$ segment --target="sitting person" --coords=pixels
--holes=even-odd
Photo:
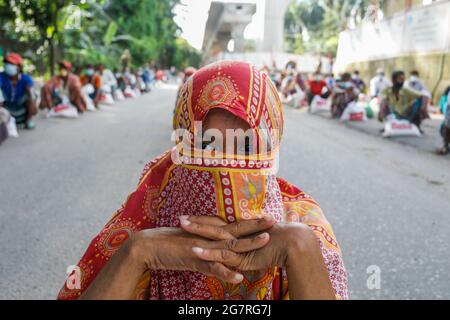
[[[417,70],[413,70],[410,74],[410,78],[409,79],[405,81],[405,87],[406,87],[415,91],[423,93],[427,93],[429,92],[427,88],[423,82],[421,81],[419,73]]]
[[[370,94],[371,99],[379,97],[383,91],[392,86],[392,84],[386,79],[384,70],[380,68],[380,69],[377,70],[377,73],[375,77],[371,79],[369,88]]]
[[[340,118],[350,102],[357,101],[359,94],[359,90],[356,88],[351,75],[348,73],[344,73],[336,82],[333,91],[331,108],[332,118]]]
[[[360,93],[365,93],[366,91],[366,86],[365,82],[361,79],[360,74],[358,70],[357,70],[353,72],[352,77],[352,81],[355,86],[355,88],[359,90]]]
[[[83,73],[80,78],[81,84],[83,87],[87,85],[92,85],[92,86],[94,90],[90,93],[89,92],[89,96],[92,100],[96,108],[98,108],[98,105],[100,101],[102,92],[101,91],[102,83],[102,79],[100,74],[95,70],[93,65],[89,64],[90,65],[87,65]]]
[[[42,89],[42,97],[40,105],[40,109],[50,109],[64,102],[66,98],[70,103],[76,107],[79,113],[86,111],[86,104],[82,96],[81,89],[81,84],[79,78],[75,75],[71,73],[72,66],[70,62],[66,61],[62,61],[58,64],[59,68],[59,73],[46,82]]]
[[[420,131],[420,126],[423,120],[429,117],[428,114],[427,109],[429,98],[424,93],[418,92],[404,86],[405,80],[405,73],[402,71],[395,71],[392,76],[392,80],[393,86],[385,90],[381,95],[381,99],[379,117],[379,122],[385,120],[389,115],[393,115],[398,119],[405,119],[416,125]]]
[[[8,110],[11,115],[15,118],[16,124],[20,125],[24,125],[25,129],[33,129],[35,126],[31,119],[33,115],[37,114],[36,104],[33,95],[33,81],[31,76],[22,72],[23,60],[21,56],[14,53],[9,53],[4,59],[4,71],[0,73],[0,88],[3,98],[3,107]]]
[[[311,104],[315,96],[319,96],[325,99],[329,97],[331,93],[327,85],[327,83],[323,78],[323,77],[319,71],[318,71],[314,73],[313,78],[307,81],[307,89],[308,103]]]
[[[443,140],[443,147],[437,152],[441,155],[446,155],[450,153],[450,146],[449,148],[450,142],[450,86],[446,91],[447,97],[446,101],[446,105],[443,111],[444,111],[445,117],[444,121],[441,127],[441,133]]]
[[[242,300],[323,299],[347,298],[346,274],[340,250],[331,228],[318,204],[309,196],[293,185],[275,175],[275,158],[280,145],[284,122],[281,104],[275,87],[268,76],[249,64],[227,61],[210,65],[197,71],[186,83],[180,93],[175,116],[178,129],[184,133],[185,139],[178,138],[176,147],[152,161],[146,166],[137,188],[93,241],[60,292],[58,299],[88,299],[219,300],[238,299]],[[248,131],[252,134],[248,140],[239,135],[228,138],[227,130],[237,133]]]
[[[98,67],[98,73],[101,78],[101,85],[105,92],[110,93],[112,94],[118,87],[118,83],[112,71],[104,66],[104,64],[99,64]]]

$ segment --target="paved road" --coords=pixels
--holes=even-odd
[[[86,114],[79,120],[37,119],[38,127],[35,132],[21,132],[20,140],[7,140],[0,148],[1,179],[0,184],[0,299],[53,299],[64,281],[66,267],[77,262],[89,242],[133,188],[146,161],[170,147],[171,114],[175,92],[174,88],[163,88],[151,94],[110,107],[103,107],[102,113]],[[324,118],[290,110],[286,110],[286,134],[281,157],[280,175],[294,182],[313,195],[323,207],[333,225],[344,252],[352,299],[432,298],[450,298],[450,231],[450,159],[437,157],[421,150],[364,133]],[[366,285],[368,266],[377,265],[381,271],[381,290],[369,290]]]

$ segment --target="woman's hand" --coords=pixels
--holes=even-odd
[[[298,223],[276,223],[267,231],[267,235],[263,234],[268,244],[252,251],[243,252],[231,246],[224,248],[216,248],[197,246],[195,250],[197,257],[205,261],[213,262],[218,262],[241,271],[248,271],[261,270],[273,267],[285,267],[289,260],[289,256],[294,256],[310,250],[318,250],[318,241],[312,230],[308,226]],[[203,223],[206,221],[199,222],[198,217],[189,217],[190,225],[182,225],[183,229],[192,234],[196,234],[206,238],[210,238],[214,235],[204,232],[211,227]],[[243,221],[237,223],[221,226],[216,226],[218,233],[223,231],[228,232],[237,229],[242,229],[242,225],[247,225],[252,221]]]
[[[298,223],[278,223],[267,232],[270,238],[268,244],[253,251],[241,253],[231,248],[222,249],[212,248],[199,248],[195,250],[197,257],[205,261],[219,262],[228,267],[232,267],[240,271],[262,270],[274,267],[282,267],[286,270],[289,284],[289,295],[291,300],[322,300],[335,299],[334,291],[323,258],[317,237],[308,226]],[[232,230],[247,222],[241,222],[222,227],[226,230]],[[195,229],[196,234],[201,234],[200,230],[206,226],[197,225]],[[194,232],[188,229],[191,224],[182,227],[187,231]],[[193,216],[190,220],[197,220]],[[207,237],[206,232],[203,236]]]
[[[182,228],[160,228],[144,230],[134,235],[130,241],[131,251],[136,259],[142,262],[144,270],[172,270],[200,272],[209,276],[213,276],[230,283],[239,283],[244,279],[241,274],[225,266],[221,261],[227,261],[237,255],[245,255],[258,250],[266,246],[269,240],[268,234],[262,232],[272,227],[275,222],[271,219],[264,219],[248,221],[233,225],[227,225],[218,218],[206,217],[184,217],[180,218]],[[201,259],[203,249],[211,250],[211,252],[224,254],[219,259]]]

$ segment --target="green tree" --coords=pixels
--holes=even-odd
[[[303,0],[293,2],[288,9],[285,19],[285,28],[288,50],[300,54],[307,52],[312,53],[330,53],[335,54],[338,46],[339,33],[347,28],[352,20],[356,22],[360,21],[365,17],[367,8],[372,0]]]

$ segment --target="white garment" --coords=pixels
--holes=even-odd
[[[102,74],[101,77],[102,85],[110,87],[112,86],[117,87],[117,81],[114,75],[111,70],[107,69],[104,69]]]
[[[385,90],[390,87],[391,87],[391,83],[384,77],[377,75],[370,82],[370,96],[373,97],[377,97]]]

